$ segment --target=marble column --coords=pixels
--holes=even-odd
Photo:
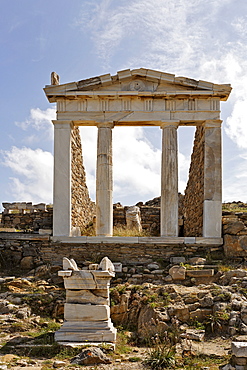
[[[161,236],[167,236],[178,237],[178,180],[177,139],[177,132],[178,122],[168,122],[161,125],[162,133],[162,154],[161,177],[161,220]]]
[[[98,127],[97,155],[96,183],[96,236],[112,236],[113,228],[113,202],[112,198],[113,192],[113,183],[112,160],[112,129],[114,125],[110,123],[108,124],[99,124]]]
[[[203,237],[221,237],[222,219],[222,180],[221,157],[222,157],[221,150],[221,120],[208,120],[204,122],[205,134],[204,161],[204,192],[203,215]]]
[[[72,125],[71,121],[57,121],[53,121],[54,125],[54,173],[53,196],[53,236],[70,236],[71,226],[71,133]]]

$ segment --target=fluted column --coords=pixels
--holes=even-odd
[[[161,125],[162,133],[162,153],[161,176],[161,228],[161,236],[178,236],[178,162],[177,155],[178,157],[177,148],[177,132],[178,122],[168,122]]]
[[[97,155],[96,183],[96,236],[112,236],[113,228],[113,202],[112,198],[113,190],[112,157],[112,129],[115,125],[108,123],[110,124],[99,124],[98,127]]]
[[[54,171],[53,194],[53,236],[70,236],[71,226],[71,135],[72,123],[69,121],[54,121]]]
[[[221,148],[221,120],[208,120],[204,122],[205,134],[204,159],[204,191],[203,214],[203,237],[221,237],[222,219],[222,174],[221,161],[222,157]]]

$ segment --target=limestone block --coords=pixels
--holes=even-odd
[[[226,256],[230,257],[235,256],[233,257],[240,256],[244,256],[246,255],[247,245],[247,235],[239,236],[226,234],[225,236],[224,234],[224,245],[223,245]]]
[[[90,304],[88,303],[99,305],[109,305],[109,299],[107,295],[107,297],[103,297],[95,294],[93,294],[99,291],[97,290],[68,290],[67,288],[66,293],[66,301],[67,303],[71,303]],[[107,294],[107,290],[105,290],[106,292]]]
[[[212,309],[203,308],[199,308],[194,311],[191,311],[190,314],[190,320],[195,320],[202,321],[208,318],[208,316],[212,314]]]
[[[170,258],[170,263],[175,264],[185,263],[186,260],[185,257],[174,257],[176,256]]]
[[[89,305],[91,304],[85,305],[69,303],[65,303],[64,310],[64,316],[65,320],[70,321],[81,321],[79,320],[86,321],[101,321],[108,320],[110,317],[110,307],[107,305]]]
[[[205,330],[191,329],[186,329],[185,333],[183,333],[181,334],[181,338],[184,338],[188,340],[203,341],[205,334]]]
[[[172,267],[169,270],[169,274],[172,278],[174,280],[184,280],[186,275],[186,268],[184,266],[180,266],[176,265]]]
[[[180,321],[185,322],[189,320],[190,316],[189,310],[187,306],[182,304],[180,305],[175,305],[169,308],[168,309],[168,313],[170,317],[176,316]]]
[[[237,357],[243,357],[247,358],[247,342],[232,342],[231,347],[232,354],[236,356]]]
[[[245,226],[243,222],[237,219],[235,220],[231,220],[223,225],[223,230],[224,234],[231,234],[236,235],[237,233],[245,228]]]
[[[64,278],[64,283],[65,289],[96,289],[97,285],[93,275],[91,271],[85,270],[81,270],[79,271],[73,271],[73,275]]]
[[[186,275],[190,277],[196,277],[194,278],[201,277],[210,277],[214,275],[214,269],[203,269],[201,270],[188,270],[186,271]]]

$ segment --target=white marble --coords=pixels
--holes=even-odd
[[[110,307],[107,305],[103,305],[83,304],[65,303],[64,308],[64,319],[68,321],[104,321],[109,319],[110,317]]]
[[[165,123],[161,126],[162,130],[162,153],[161,176],[161,223],[160,228],[161,232],[161,236],[169,236],[178,237],[178,173],[177,150],[177,132],[178,122],[173,123]]]
[[[222,229],[222,187],[221,148],[221,120],[213,120],[204,122],[205,131],[204,168],[204,192],[203,215],[203,237],[221,237],[222,232],[221,227]]]
[[[67,121],[61,122],[54,124],[54,182],[53,205],[53,236],[70,236],[71,228],[71,123]]]
[[[221,201],[209,200],[204,200],[203,209],[203,237],[216,237],[221,238],[222,230],[222,203]]]
[[[97,155],[96,185],[96,236],[112,236],[113,228],[113,203],[112,196],[113,190],[112,157],[112,125],[99,125],[98,128]]]

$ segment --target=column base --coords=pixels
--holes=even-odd
[[[117,329],[113,325],[110,319],[105,321],[98,321],[94,322],[88,321],[69,321],[65,322],[59,330],[55,334],[55,340],[58,342],[85,342],[83,341],[90,342],[116,342],[116,337]]]

